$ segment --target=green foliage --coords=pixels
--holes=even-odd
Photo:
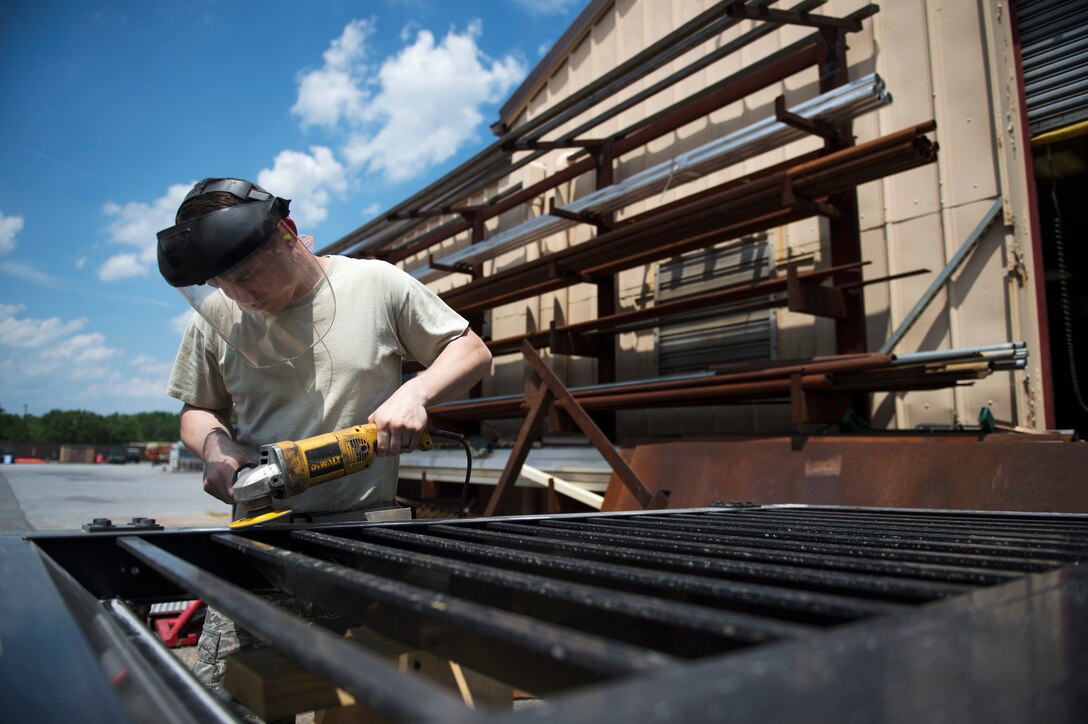
[[[122,445],[132,442],[173,441],[178,439],[180,422],[179,414],[164,412],[145,412],[133,414],[122,414],[116,413],[105,416],[85,410],[64,411],[55,409],[42,416],[8,414],[0,407],[0,441],[28,443],[90,444],[115,444]]]

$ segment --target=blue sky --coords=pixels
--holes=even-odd
[[[502,104],[585,5],[584,0],[394,0],[120,2],[40,1],[0,4],[0,169],[0,389],[0,406],[7,412],[41,415],[52,409],[86,409],[100,414],[179,409],[163,392],[188,306],[159,276],[154,261],[155,232],[171,224],[176,206],[192,182],[211,175],[248,177],[289,199],[301,233],[314,235],[318,249],[346,234],[439,177],[494,140],[488,129]]]

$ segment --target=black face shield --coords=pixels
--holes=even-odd
[[[279,222],[287,216],[290,201],[270,196],[267,200],[251,202],[218,210],[177,224],[158,233],[158,261],[161,274],[174,288],[206,283],[210,279],[226,272],[259,248],[272,238]]]

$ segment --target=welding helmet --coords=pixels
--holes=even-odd
[[[193,198],[215,192],[227,192],[242,202],[180,222],[158,233],[158,263],[163,276],[214,330],[253,367],[266,367],[290,361],[309,351],[325,337],[335,318],[335,296],[320,261],[299,241],[293,222],[287,217],[290,201],[276,197],[250,182],[237,179],[206,179],[195,185],[182,203],[182,207]]]

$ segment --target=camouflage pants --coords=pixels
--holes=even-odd
[[[196,658],[191,671],[198,680],[225,701],[232,701],[231,694],[222,686],[227,658],[236,652],[254,650],[264,647],[265,643],[244,629],[235,625],[232,619],[210,605],[206,610],[204,624],[197,646]],[[339,633],[345,632],[349,624],[335,615],[308,602],[278,594],[268,597],[274,604],[294,615]]]
[[[235,627],[234,622],[219,611],[209,606],[206,610],[204,624],[197,646],[197,652],[192,671],[199,681],[224,699],[229,699],[230,695],[225,690],[222,683],[227,657],[240,650],[249,650],[259,647],[259,642],[253,636],[243,629]]]

